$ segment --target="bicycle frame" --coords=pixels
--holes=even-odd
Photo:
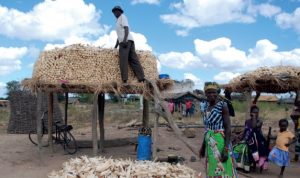
[[[51,136],[52,134],[52,139],[55,143],[60,144],[63,146],[64,150],[68,152],[70,154],[74,154],[77,150],[77,146],[76,141],[74,137],[70,132],[71,129],[72,131],[72,126],[70,125],[61,124],[60,121],[55,121],[57,122],[53,122],[53,126]],[[47,111],[44,111],[41,117],[42,132],[42,136],[45,135],[49,131],[46,125],[45,124],[45,116],[47,113]],[[38,145],[38,143],[34,141],[33,140],[30,135],[34,132],[30,132],[29,134],[29,138],[32,143],[36,145]],[[44,146],[49,146],[49,137],[48,139],[48,144]]]

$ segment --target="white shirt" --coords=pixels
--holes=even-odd
[[[129,29],[129,26],[127,18],[124,14],[121,14],[118,18],[116,22],[116,31],[118,38],[118,40],[120,43],[123,42],[124,37],[125,35],[125,31],[124,27],[127,26]],[[127,42],[129,40],[132,40],[133,42],[133,38],[129,30],[128,34],[129,33],[127,38]]]

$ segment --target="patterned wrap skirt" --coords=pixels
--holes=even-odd
[[[288,151],[286,151],[276,148],[278,147],[273,147],[273,148],[269,154],[268,159],[268,160],[281,167],[284,166],[289,166],[290,164],[290,156]]]
[[[230,154],[230,152],[228,152],[228,157],[227,161],[224,162],[220,162],[220,155],[222,152],[224,148],[225,144],[224,133],[218,131],[208,130],[205,135],[206,155],[207,153],[206,177],[209,178],[235,178],[237,177],[235,169],[233,163],[234,159]]]

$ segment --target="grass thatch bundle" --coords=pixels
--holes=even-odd
[[[241,75],[237,77],[232,79],[228,84],[223,87],[228,90],[234,92],[242,92],[249,89],[261,92],[274,93],[283,93],[291,91],[295,91],[300,89],[300,67],[284,66],[278,66],[274,67],[266,68],[268,67],[262,67],[250,72]]]
[[[102,157],[96,157],[90,158],[83,156],[79,158],[71,159],[63,164],[63,168],[60,170],[51,172],[48,177],[51,178],[66,178],[64,177],[73,178],[103,178],[107,177],[112,178],[149,178],[153,177],[158,178],[162,178],[164,177],[169,178],[173,177],[180,178],[192,178],[196,177],[195,171],[185,166],[181,165],[172,165],[168,163],[160,163],[148,161],[136,161],[116,159],[106,159]]]
[[[128,74],[130,87],[123,87],[122,84],[119,66],[119,58],[118,53],[112,49],[107,49],[85,45],[75,44],[59,49],[57,48],[53,50],[41,52],[39,59],[35,62],[32,79],[25,80],[21,83],[26,87],[34,91],[38,88],[43,90],[52,91],[86,92],[114,92],[116,91],[122,93],[140,93],[144,91],[145,87],[143,83],[138,83],[136,78],[130,66]],[[174,83],[170,80],[158,80],[157,62],[155,56],[149,51],[136,51],[143,69],[146,79],[156,81],[162,91],[163,90],[169,87]],[[65,88],[61,87],[64,83]]]

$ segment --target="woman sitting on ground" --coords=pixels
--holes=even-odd
[[[253,105],[250,109],[250,119],[246,120],[245,124],[244,139],[245,140],[248,147],[248,154],[249,162],[254,168],[255,170],[256,166],[259,166],[261,172],[263,169],[267,169],[268,146],[266,140],[263,135],[262,131],[262,127],[263,123],[261,119],[259,119],[259,108],[255,105]]]

